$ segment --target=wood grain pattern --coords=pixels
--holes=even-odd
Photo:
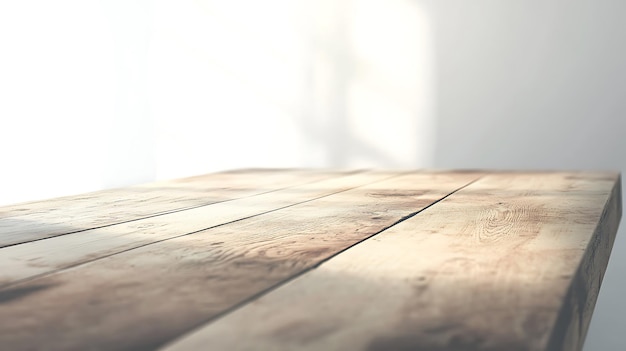
[[[0,207],[0,247],[31,241],[134,220],[150,216],[258,194],[278,189],[333,177],[340,176],[341,172],[294,170],[288,171],[280,170],[253,170],[245,172],[225,172],[168,181],[157,182],[131,187],[107,190],[73,196]]]
[[[622,201],[621,176],[619,177],[607,203],[591,239],[588,244],[567,292],[548,343],[547,350],[578,350],[582,349],[603,278],[618,227],[622,212]]]
[[[87,349],[146,350],[154,348],[272,287],[316,265],[325,259],[415,213],[478,177],[473,173],[433,174],[409,174],[378,182],[219,227],[121,253],[73,268],[0,289],[0,306],[3,321],[0,325],[0,343],[10,346],[12,350],[32,350],[44,345],[47,350],[83,350]]]
[[[232,222],[323,197],[395,176],[397,173],[383,172],[363,172],[305,184],[267,193],[161,215],[110,226],[83,231],[3,248],[0,255],[0,288],[15,283],[67,268],[132,249]]]
[[[413,217],[336,256],[313,271],[299,277],[166,347],[166,351],[210,349],[215,350],[568,350],[581,349],[621,214],[621,186],[618,174],[568,173],[544,173],[540,174],[499,174],[487,176]]]

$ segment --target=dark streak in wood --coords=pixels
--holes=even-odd
[[[476,175],[441,176],[410,174],[379,182],[220,227],[200,232],[119,254],[17,285],[23,287],[54,282],[60,284],[33,299],[26,297],[18,304],[8,305],[2,313],[13,321],[10,325],[0,323],[0,341],[11,343],[14,350],[28,350],[45,340],[48,350],[83,350],[87,345],[99,349],[132,350],[153,348],[169,341],[255,295],[313,267],[330,256],[380,231],[475,179]],[[410,189],[422,187],[432,189],[426,195],[369,197],[368,192],[386,193],[388,188],[394,186],[393,194],[398,184]],[[325,330],[320,329],[310,336],[325,334]],[[381,218],[372,222],[372,216]]]
[[[224,172],[168,181],[158,182],[124,188],[105,190],[86,194],[0,207],[0,248],[62,235],[123,223],[226,201],[274,191],[282,188],[350,174],[355,172],[319,172],[263,170],[239,173],[235,172]]]
[[[0,249],[0,262],[9,267],[18,258],[25,274],[59,263],[58,270],[0,288],[0,349],[9,344],[11,350],[152,350],[168,344],[165,351],[294,349],[315,350],[431,350],[438,351],[579,350],[582,346],[621,215],[621,179],[609,173],[496,173],[472,182],[479,175],[463,172],[407,173],[403,176],[319,198],[206,230],[192,231],[176,237],[167,236],[188,225],[193,218],[213,217],[215,213],[188,211],[173,225],[164,222],[144,221],[101,231],[99,237],[89,232]],[[100,248],[127,243],[119,237],[150,240],[157,232],[168,239],[103,257]],[[81,259],[95,255],[92,260],[69,267],[47,257],[42,243],[58,243],[55,253]],[[221,209],[224,214],[264,207],[265,198]],[[62,216],[49,228],[63,230],[73,227]],[[132,203],[141,207],[153,201],[148,193]],[[304,194],[298,189],[278,202],[289,201]],[[60,212],[43,207],[36,209],[49,215]],[[98,214],[98,219],[111,220],[115,215]],[[166,224],[173,232],[159,233]],[[18,215],[4,220],[20,220]],[[77,257],[74,249],[84,249]],[[202,183],[202,177],[189,182]]]
[[[17,287],[8,289],[0,291],[0,304],[11,302],[17,300],[24,298],[29,295],[43,290],[51,287],[55,284],[36,284],[31,286]]]
[[[568,179],[568,173],[549,173],[513,173],[488,175],[416,216],[406,216],[404,221],[334,257],[317,268],[258,298],[169,345],[164,351],[190,351],[207,344],[234,351],[265,349],[342,350],[453,350],[457,351],[536,350],[580,350],[599,287],[599,277],[603,274],[621,214],[620,181],[616,174],[601,176],[594,174]],[[314,333],[327,323],[333,326],[332,332]],[[290,322],[307,328],[285,328]]]

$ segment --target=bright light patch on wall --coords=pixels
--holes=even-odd
[[[162,179],[235,167],[287,167],[299,165],[300,149],[299,133],[294,125],[292,117],[301,94],[303,70],[299,65],[297,37],[293,34],[294,19],[290,14],[290,2],[273,1],[256,4],[252,2],[194,1],[160,2],[155,9],[154,30],[150,66],[151,110],[156,123],[157,177]]]
[[[354,134],[357,151],[352,165],[399,167],[423,167],[432,165],[434,125],[434,58],[431,28],[427,18],[413,1],[395,0],[386,2],[372,1],[354,1],[350,31],[350,43],[353,48],[355,70],[349,86],[348,103],[349,128]]]
[[[0,147],[2,154],[0,165],[0,205],[83,192],[100,188],[103,168],[101,161],[105,148],[101,131],[113,112],[115,98],[112,44],[106,19],[96,1],[2,1],[0,5]]]
[[[24,201],[234,168],[255,167],[422,167],[431,165],[433,125],[433,53],[430,23],[416,3],[407,0],[375,1],[325,0],[235,0],[125,1],[121,0],[43,1],[0,1],[0,97],[0,115],[5,128],[0,129],[0,145],[4,150],[1,176],[0,203]]]
[[[385,167],[410,167],[429,166],[431,161],[433,126],[432,96],[433,82],[432,34],[426,17],[413,2],[398,0],[384,3],[361,1],[294,1],[274,0],[267,2],[237,1],[160,2],[155,8],[150,66],[151,108],[156,124],[156,138],[158,179],[225,168],[260,166],[289,167],[307,166],[336,167],[366,166]]]

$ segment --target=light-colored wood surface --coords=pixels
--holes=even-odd
[[[0,288],[30,279],[133,249],[233,222],[338,193],[346,190],[394,176],[394,173],[378,172],[361,172],[354,174],[348,174],[306,184],[264,193],[257,195],[212,204],[208,206],[195,207],[184,211],[177,211],[109,226],[53,237],[4,248],[0,257]]]
[[[227,350],[572,350],[581,349],[621,215],[620,175],[607,172],[421,172],[363,172],[351,175],[334,173],[325,180],[309,178],[300,186],[155,216],[148,210],[130,210],[150,218],[0,248],[0,336],[0,349],[23,350]],[[200,188],[214,176],[208,175],[197,179]]]
[[[206,345],[222,350],[493,350],[579,350],[590,317],[590,309],[583,313],[581,306],[589,301],[591,308],[599,290],[598,280],[582,276],[606,264],[619,216],[620,190],[615,177],[596,179],[591,182],[560,174],[536,175],[490,175],[463,189],[426,211],[389,229],[327,262],[314,271],[298,278],[171,345],[168,351],[197,350]],[[591,257],[601,258],[595,265]]]
[[[43,201],[28,202],[11,206],[0,207],[0,247],[12,245],[41,239],[135,220],[156,215],[273,191],[283,187],[288,187],[338,176],[339,172],[292,170],[279,171],[273,170],[255,170],[247,172],[239,172],[233,171],[152,183],[125,188],[113,189]]]
[[[223,226],[163,241],[0,289],[0,296],[20,296],[2,306],[3,318],[11,319],[11,324],[0,328],[0,339],[12,345],[17,350],[32,349],[44,341],[48,350],[81,350],[88,344],[95,344],[104,349],[136,350],[154,348],[222,313],[242,302],[314,266],[323,260],[411,215],[477,178],[477,174],[426,174],[414,173],[392,177],[375,173],[370,176],[368,185],[354,179],[349,182],[355,188]],[[364,173],[353,177],[366,177]]]

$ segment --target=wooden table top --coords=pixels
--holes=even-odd
[[[582,347],[622,212],[620,174],[608,172],[362,171],[290,170],[239,170],[9,206],[0,208],[0,350],[8,350],[440,350],[576,350]]]

